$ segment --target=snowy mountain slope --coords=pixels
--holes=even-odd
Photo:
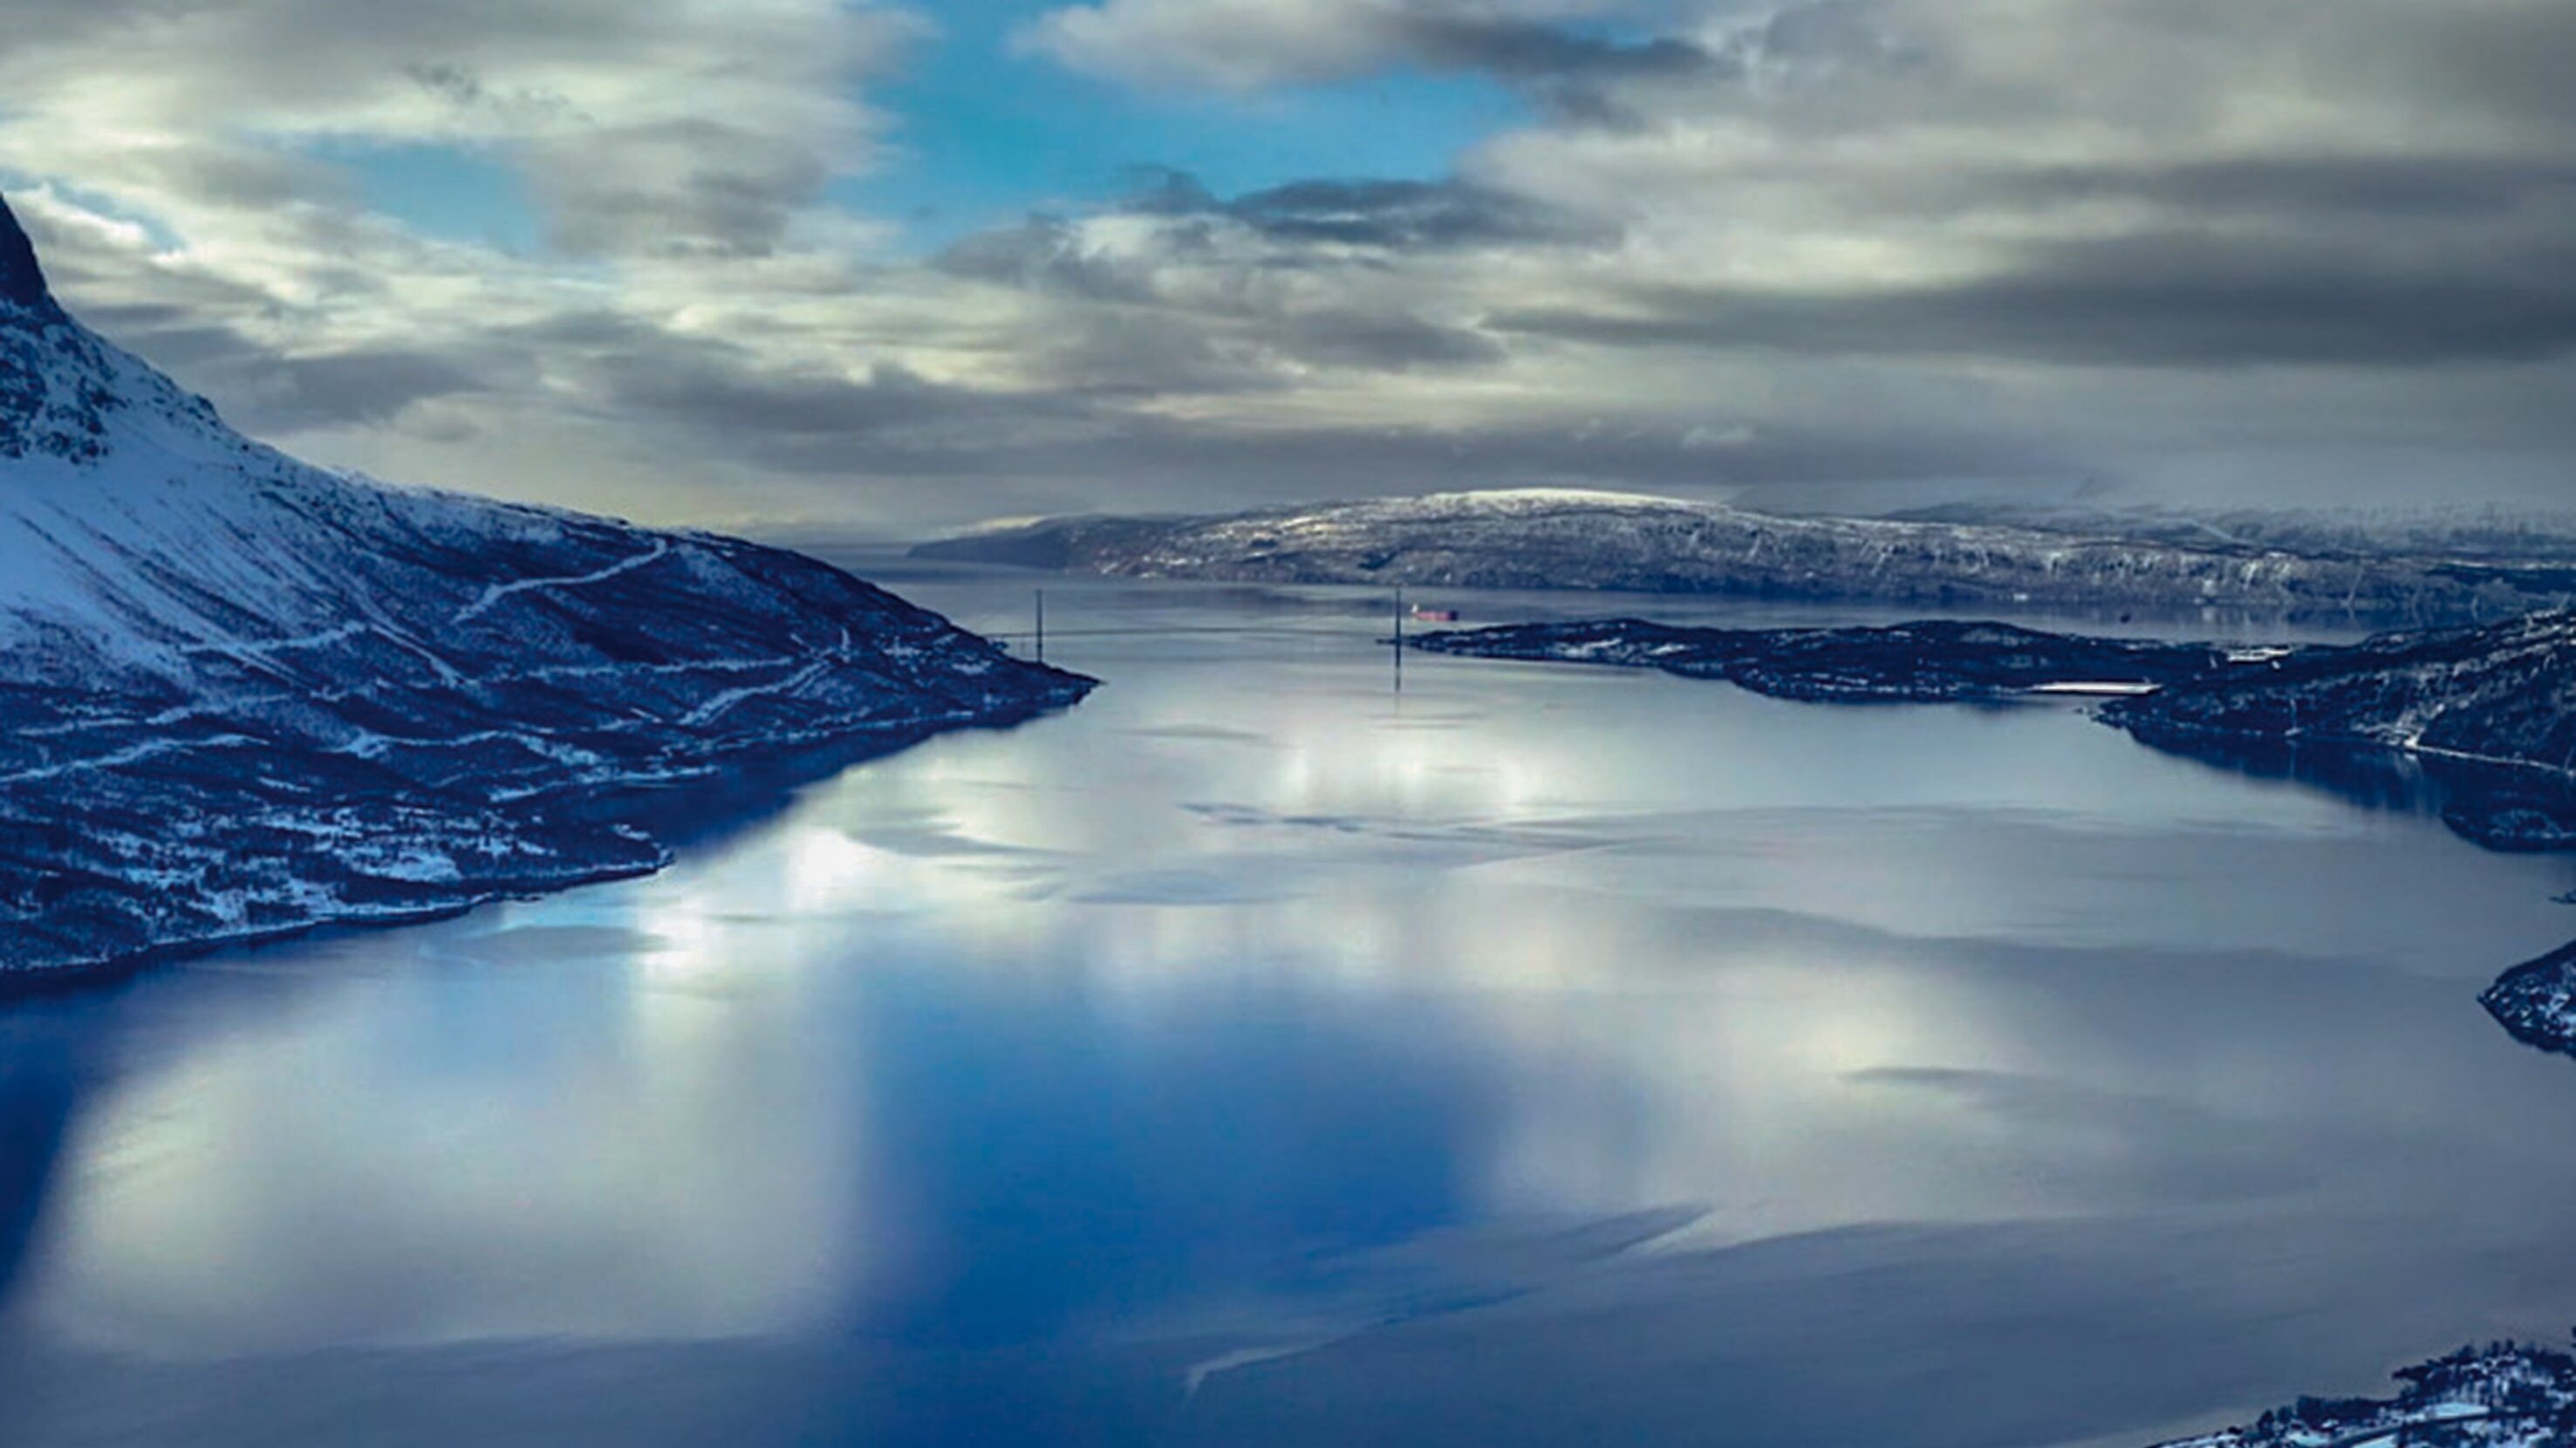
[[[921,546],[918,555],[1123,575],[1279,582],[1710,593],[1802,599],[2077,607],[2206,608],[2428,622],[2470,620],[2566,603],[2576,572],[2474,566],[2454,558],[2293,552],[2214,539],[2204,544],[1953,522],[1786,516],[1664,498],[1565,490],[1513,490],[1343,503],[1194,519],[1076,518],[989,530]]]
[[[2081,500],[2006,498],[1962,499],[1897,508],[1872,515],[1896,520],[1994,526],[2201,546],[2275,549],[2292,553],[2443,557],[2494,567],[2534,564],[2565,566],[2576,560],[2576,510],[2560,507],[2431,501],[2411,505],[2309,506],[2247,504],[2190,506],[2168,502],[2115,506]]]
[[[1011,659],[994,645],[839,571],[793,554],[714,536],[653,533],[607,520],[366,482],[316,470],[231,432],[208,405],[80,326],[51,299],[25,237],[0,203],[0,971],[52,972],[337,920],[397,918],[656,867],[664,849],[637,827],[607,819],[611,801],[813,745],[884,746],[950,727],[1010,722],[1078,700],[1092,681]]]

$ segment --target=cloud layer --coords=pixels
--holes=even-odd
[[[519,0],[408,7],[383,0],[26,0],[0,65],[0,166],[65,295],[92,320],[289,444],[405,477],[662,516],[728,519],[786,513],[915,527],[1035,509],[1231,506],[1259,498],[1548,481],[1714,492],[1745,485],[1930,480],[1961,488],[2068,487],[2085,478],[2294,501],[2557,496],[2576,452],[2576,105],[2557,59],[2576,52],[2576,9],[2554,0],[2259,0],[1813,0],[1111,0],[1033,13],[1000,50],[1114,85],[1260,112],[1282,90],[1465,77],[1521,97],[1522,115],[1436,177],[1324,176],[1226,197],[1146,153],[1122,194],[1054,199],[1023,222],[910,255],[892,223],[832,200],[908,141],[888,88],[927,47],[961,42],[922,13],[832,0]],[[416,154],[487,175],[529,208],[534,245],[423,234],[364,184]]]

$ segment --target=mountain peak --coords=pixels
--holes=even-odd
[[[729,798],[746,764],[790,774],[953,728],[1011,723],[1074,702],[1092,682],[1026,661],[822,563],[705,534],[678,535],[462,495],[393,489],[309,467],[245,439],[167,376],[91,331],[51,301],[23,232],[0,213],[0,986],[335,922],[391,922],[658,868],[669,852],[648,833],[690,781]]]
[[[49,299],[48,289],[33,246],[7,205],[5,197],[0,197],[0,302],[31,307],[41,305]]]

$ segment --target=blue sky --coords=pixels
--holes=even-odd
[[[324,146],[319,154],[348,167],[358,180],[361,201],[370,209],[391,217],[426,235],[487,245],[524,254],[542,244],[542,226],[515,172],[501,160],[457,147],[423,144],[395,146]]]
[[[864,99],[892,119],[890,156],[829,188],[830,203],[899,227],[905,249],[920,253],[1035,212],[1076,212],[1138,191],[1140,174],[1166,168],[1191,174],[1222,196],[1314,177],[1438,180],[1477,141],[1529,119],[1529,107],[1513,91],[1481,75],[1433,75],[1406,67],[1338,85],[1239,94],[1141,90],[1074,72],[1051,58],[1018,50],[1010,38],[1059,0],[945,0],[928,32],[892,74],[865,87]],[[526,251],[542,245],[542,226],[514,170],[500,157],[439,145],[320,147],[357,176],[364,204],[429,235]]]
[[[839,193],[857,207],[912,223],[915,236],[930,242],[1015,219],[1031,210],[1053,210],[1114,197],[1131,188],[1136,167],[1167,167],[1191,173],[1223,195],[1321,175],[1436,179],[1473,142],[1520,117],[1521,107],[1508,91],[1481,79],[1396,73],[1341,86],[1244,97],[1143,92],[1072,73],[1046,57],[1012,53],[1010,35],[1049,6],[1044,0],[953,0],[939,11],[940,36],[924,44],[902,78],[873,92],[875,101],[898,116],[901,162],[883,174],[847,183]]]

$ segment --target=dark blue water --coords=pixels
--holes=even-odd
[[[1336,593],[1055,586],[1050,656],[1110,681],[1081,711],[1009,733],[954,736],[858,769],[696,849],[670,874],[395,933],[332,936],[167,968],[114,992],[15,1007],[0,1032],[0,1443],[1323,1443],[2136,1444],[2302,1393],[2368,1390],[2387,1368],[2476,1336],[2559,1332],[2575,1317],[2576,1065],[2516,1047],[2474,1005],[2487,978],[2576,934],[2569,862],[2481,854],[2428,817],[2154,755],[2068,708],[1832,710],[1654,676],[1415,658],[1396,696],[1373,600]],[[932,576],[912,587],[972,626],[1016,625],[1025,583]]]

